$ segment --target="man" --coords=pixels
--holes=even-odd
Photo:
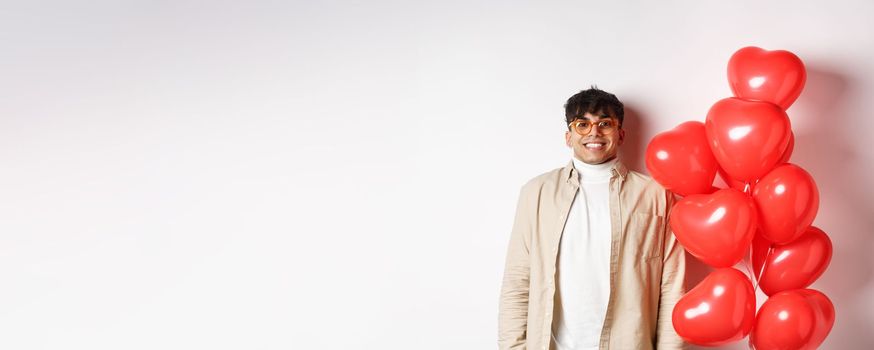
[[[673,306],[684,292],[685,252],[670,230],[668,219],[675,197],[647,176],[627,169],[616,156],[625,138],[623,104],[612,94],[593,87],[571,97],[564,106],[568,129],[565,133],[566,145],[573,149],[573,159],[565,166],[535,177],[522,187],[508,249],[500,299],[499,349],[683,349],[683,342],[674,331],[671,320]]]

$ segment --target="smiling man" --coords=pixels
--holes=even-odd
[[[684,292],[685,252],[671,232],[668,220],[675,197],[649,177],[627,169],[617,155],[625,138],[623,105],[614,95],[593,87],[570,97],[565,105],[566,143],[573,151],[573,158],[568,164],[533,178],[522,187],[508,249],[500,299],[498,344],[500,349],[679,349],[685,346],[674,330],[671,321],[672,308]]]

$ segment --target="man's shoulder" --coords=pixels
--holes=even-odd
[[[632,184],[636,188],[647,191],[652,191],[661,193],[668,192],[665,188],[650,176],[633,170],[629,170],[626,179],[626,184]]]
[[[639,184],[643,187],[653,187],[662,188],[661,185],[650,176],[633,170],[629,170],[626,177],[626,181],[630,181],[634,183]]]
[[[546,172],[540,174],[528,180],[522,187],[523,192],[525,191],[529,191],[543,188],[545,186],[554,186],[558,184],[566,171],[566,167],[558,167],[553,169]]]
[[[633,196],[641,196],[649,198],[655,198],[657,203],[661,203],[665,209],[678,200],[677,195],[665,188],[650,176],[634,171],[628,171],[624,188],[631,191]]]

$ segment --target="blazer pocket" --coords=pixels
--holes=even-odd
[[[639,245],[639,250],[642,257],[642,261],[647,262],[654,259],[662,257],[664,244],[664,231],[665,219],[663,216],[644,213],[633,213],[631,217],[628,235],[636,238],[635,240]]]

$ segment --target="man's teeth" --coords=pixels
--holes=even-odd
[[[586,146],[584,147],[592,149],[597,148],[601,148],[605,145],[602,143],[589,143],[584,145]]]

